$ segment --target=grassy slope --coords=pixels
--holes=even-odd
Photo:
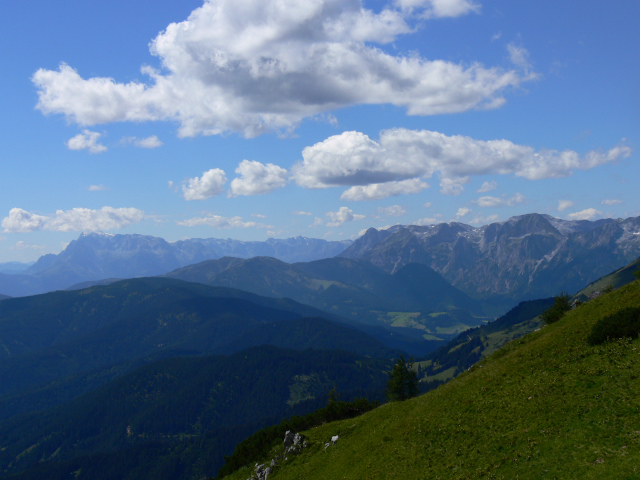
[[[454,380],[423,396],[401,403],[387,404],[358,418],[324,425],[307,432],[311,446],[301,455],[275,471],[269,479],[389,479],[542,478],[623,479],[640,478],[640,341],[616,341],[597,347],[588,347],[585,340],[592,326],[599,318],[626,306],[640,306],[640,282],[635,282],[591,301],[570,312],[558,322],[511,343]],[[249,466],[228,478],[245,480],[252,473]],[[334,435],[340,435],[338,443],[324,452],[322,446]]]

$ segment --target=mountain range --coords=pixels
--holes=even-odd
[[[21,296],[68,288],[88,282],[166,274],[174,270],[208,260],[226,257],[245,258],[268,256],[286,263],[305,263],[336,256],[367,261],[391,274],[412,262],[429,266],[454,286],[473,298],[488,300],[499,306],[500,314],[523,300],[552,296],[562,289],[572,293],[585,285],[640,256],[640,218],[569,221],[534,213],[511,218],[507,221],[476,227],[455,222],[427,226],[397,225],[384,230],[370,229],[355,241],[329,241],[300,237],[249,242],[226,239],[190,239],[170,243],[161,238],[141,235],[83,234],[67,246],[60,254],[43,256],[34,264],[21,271],[22,266],[11,265],[0,273],[0,295]]]
[[[511,218],[505,222],[495,223],[477,228],[457,222],[426,226],[395,226],[385,230],[370,229],[339,255],[346,258],[362,259],[392,273],[410,263],[418,263],[430,266],[453,285],[475,298],[502,298],[513,304],[523,300],[553,296],[563,290],[573,293],[599,277],[625,265],[640,256],[640,217],[591,221],[568,221],[541,214],[529,214]]]
[[[335,256],[349,245],[351,241],[330,241],[301,237],[282,239],[269,239],[265,241],[243,241],[228,239],[188,239],[170,243],[161,238],[143,235],[116,235],[101,233],[85,233],[73,241],[59,254],[44,255],[32,265],[18,273],[0,273],[0,293],[11,296],[24,296],[67,288],[79,283],[113,278],[117,279],[160,275],[181,267],[206,260],[229,256],[248,258],[256,256],[270,256],[287,262],[308,261]],[[16,266],[9,263],[3,272],[15,272]]]

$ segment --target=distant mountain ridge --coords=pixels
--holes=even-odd
[[[428,226],[398,225],[383,231],[370,229],[342,253],[341,257],[366,260],[392,273],[410,263],[421,263],[431,267],[457,288],[476,298],[499,297],[515,301],[553,296],[563,289],[572,293],[601,276],[625,265],[640,256],[640,217],[591,221],[568,221],[541,214],[534,213],[510,218],[506,221],[476,228],[469,225],[454,222]]]
[[[506,221],[478,227],[455,222],[428,226],[398,225],[385,230],[370,229],[355,241],[330,241],[301,237],[268,240],[263,242],[246,242],[229,239],[191,239],[170,243],[161,238],[142,235],[83,234],[58,255],[45,255],[23,272],[11,274],[0,272],[0,295],[23,296],[67,288],[76,284],[114,278],[126,278],[161,275],[182,267],[225,256],[238,258],[271,257],[287,263],[308,262],[337,256],[364,260],[392,273],[413,262],[429,266],[454,286],[476,299],[491,299],[508,307],[525,300],[551,296],[562,290],[573,292],[600,277],[627,264],[640,256],[640,217],[591,221],[566,221],[546,215],[533,213],[514,217]]]
[[[286,239],[269,239],[265,241],[242,241],[230,239],[189,239],[170,243],[162,238],[137,234],[117,235],[102,233],[83,233],[79,238],[73,241],[58,255],[50,254],[41,257],[37,262],[18,274],[0,273],[0,294],[15,296],[31,295],[66,288],[79,283],[110,278],[128,278],[161,275],[181,267],[206,260],[230,256],[242,258],[250,258],[256,256],[270,256],[287,262],[308,261],[335,256],[346,248],[352,241],[329,241],[298,236]]]

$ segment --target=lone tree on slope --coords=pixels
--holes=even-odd
[[[418,395],[419,391],[418,386],[418,379],[416,371],[413,368],[413,361],[412,359],[407,363],[401,354],[397,361],[391,370],[387,372],[389,376],[386,387],[386,395],[389,401],[403,401],[407,399]]]

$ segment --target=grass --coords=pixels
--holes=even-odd
[[[456,334],[485,322],[487,318],[481,317],[469,317],[470,320],[474,320],[472,325],[459,321],[457,314],[450,312],[438,312],[426,314],[419,312],[376,312],[380,321],[392,327],[412,328],[426,332],[422,337],[428,340],[443,340],[437,335],[455,336]]]
[[[575,308],[558,322],[510,343],[452,381],[422,396],[407,401],[387,404],[357,418],[326,424],[306,432],[310,446],[301,455],[286,462],[269,476],[270,480],[335,479],[527,479],[532,478],[631,479],[640,477],[640,340],[617,340],[593,347],[587,345],[586,339],[593,325],[602,317],[627,306],[640,306],[640,282],[635,282]],[[253,471],[248,467],[227,478],[245,480]],[[322,446],[334,435],[339,435],[339,441],[325,452]]]

